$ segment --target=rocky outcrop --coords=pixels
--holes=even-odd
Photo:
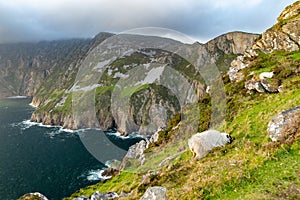
[[[115,192],[102,193],[98,191],[94,192],[90,197],[91,198],[84,196],[82,196],[78,197],[72,199],[74,200],[105,200],[118,199],[120,196]]]
[[[267,53],[271,53],[275,51],[298,51],[300,48],[300,2],[298,1],[292,5],[287,7],[281,14],[278,18],[278,23],[271,28],[264,32],[261,36],[250,48],[246,49],[245,53],[240,57],[231,62],[231,66],[228,73],[231,81],[238,81],[242,80],[245,76],[241,71],[243,69],[249,66],[251,59],[257,57],[259,52]]]
[[[167,194],[166,196],[167,189],[163,187],[155,186],[153,187],[148,188],[144,194],[140,199],[141,200],[166,200],[167,198]]]
[[[191,151],[192,151],[194,159],[200,159],[206,156],[209,152],[211,150],[216,147],[219,147],[224,146],[229,143],[232,143],[233,140],[229,134],[220,132],[215,130],[208,130],[194,135],[188,140],[188,144]]]
[[[281,87],[279,83],[280,81],[277,79],[271,79],[269,80],[265,79],[261,79],[253,78],[251,79],[246,81],[245,84],[245,88],[250,91],[253,90],[260,93],[276,93],[280,91]]]
[[[131,146],[128,151],[124,157],[120,168],[123,170],[130,166],[131,163],[137,160],[138,162],[138,166],[140,166],[144,164],[146,158],[144,152],[149,146],[149,145],[158,141],[159,137],[159,131],[163,130],[162,129],[158,129],[149,139],[147,137],[145,140],[141,140],[141,141]]]
[[[19,198],[18,200],[47,200],[49,199],[42,194],[38,192],[34,192],[36,193],[32,193],[26,194]]]
[[[210,53],[216,54],[217,51],[222,52],[225,54],[234,54],[238,55],[244,53],[246,49],[253,45],[254,41],[260,36],[258,34],[254,34],[241,32],[232,32],[221,35],[205,44],[205,45]]]
[[[78,128],[75,123],[71,114],[63,113],[62,114],[58,113],[39,112],[34,112],[36,113],[33,113],[30,121],[32,122],[41,123],[44,125],[56,126],[60,126],[66,129],[75,130]]]
[[[296,138],[300,137],[300,106],[293,108],[283,111],[277,115],[273,117],[271,121],[268,124],[268,128],[267,130],[272,141],[278,141],[287,143],[291,143],[295,141]]]

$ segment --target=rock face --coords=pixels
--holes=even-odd
[[[293,108],[283,111],[279,114],[273,117],[271,121],[268,124],[268,128],[267,130],[272,141],[277,141],[291,143],[298,137],[300,136],[300,106]]]
[[[75,124],[71,114],[72,112],[72,87],[79,68],[88,53],[90,52],[104,40],[113,35],[108,33],[101,33],[94,38],[90,39],[80,39],[45,42],[21,44],[12,44],[0,45],[0,97],[15,95],[21,95],[33,97],[31,105],[37,108],[30,120],[48,125],[58,125],[68,129],[87,128],[94,125],[89,123],[90,119],[86,119],[82,127]],[[96,104],[96,116],[103,131],[112,128],[118,129],[123,135],[127,135],[133,132],[139,132],[143,134],[151,134],[155,131],[157,127],[145,126],[148,124],[157,124],[158,127],[166,124],[168,118],[179,111],[179,105],[175,98],[166,98],[165,94],[170,93],[167,89],[161,89],[150,86],[144,91],[138,92],[131,100],[131,105],[129,112],[123,113],[119,111],[113,117],[110,103],[112,88],[117,81],[138,64],[147,65],[152,62],[156,62],[169,65],[187,77],[194,77],[190,80],[191,88],[199,98],[205,93],[205,85],[198,80],[195,75],[195,70],[182,58],[166,51],[158,50],[146,51],[142,50],[138,53],[134,53],[123,58],[122,62],[112,64],[108,70],[105,78],[99,80],[100,85],[106,87],[104,90],[100,89],[95,98]],[[231,62],[235,54],[241,54],[247,47],[251,45],[258,35],[239,32],[235,32],[222,35],[212,40],[206,44],[199,44],[203,63],[208,60],[213,62],[224,63],[224,71],[228,69],[227,64]],[[127,123],[125,116],[129,116],[132,123]],[[149,116],[166,116],[162,118],[156,117],[149,117],[147,112],[153,114]],[[228,53],[231,57],[227,58]]]
[[[256,57],[260,51],[264,53],[270,53],[281,50],[284,51],[298,51],[300,46],[300,2],[298,1],[292,5],[287,7],[281,14],[278,18],[278,23],[271,28],[264,32],[258,40],[249,48],[245,51],[242,57],[239,57],[232,62],[228,73],[231,81],[239,81],[243,79],[244,75],[240,71],[245,68],[250,64],[249,58],[252,59]]]
[[[254,42],[259,36],[258,34],[253,34],[241,32],[232,32],[225,34],[218,37],[212,40],[205,44],[209,52],[217,52],[218,50],[223,52],[226,54],[237,54],[235,55],[243,54],[248,47],[252,46]]]
[[[121,166],[121,169],[123,170],[128,166],[126,165],[130,165],[130,161],[131,162],[137,159],[139,167],[145,163],[145,156],[144,151],[148,148],[151,143],[154,143],[158,141],[159,135],[159,131],[162,129],[158,129],[149,139],[142,140],[139,142],[131,146],[123,159]]]
[[[156,187],[152,187],[148,188],[144,194],[140,199],[141,200],[166,200],[167,198],[166,194],[167,190],[167,189],[163,187],[155,186]]]
[[[47,200],[49,199],[42,194],[37,192],[33,193],[26,194],[19,198],[19,200]]]
[[[230,135],[226,133],[222,133],[216,130],[208,130],[194,135],[188,140],[188,144],[190,149],[192,152],[195,159],[200,159],[206,156],[210,150],[211,150],[216,147],[224,146],[229,143],[232,143],[233,140]]]

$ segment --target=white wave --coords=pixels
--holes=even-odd
[[[92,181],[106,180],[111,178],[111,176],[106,176],[102,175],[104,171],[103,169],[95,169],[97,170],[92,170],[88,171],[86,178],[87,180]]]
[[[28,105],[34,108],[37,108],[39,106],[34,105],[32,102]]]
[[[66,129],[61,126],[43,125],[45,124],[34,122],[29,121],[31,120],[25,120],[19,123],[15,123],[11,125],[15,127],[19,127],[22,129],[20,130],[25,130],[33,126],[36,126],[48,128],[60,128],[55,132],[60,133],[65,132],[72,133],[76,133],[84,131],[84,129],[75,130],[67,129]]]
[[[7,99],[24,99],[29,97],[26,96],[10,96],[12,97],[7,97]]]
[[[111,136],[115,136],[122,139],[126,139],[139,138],[144,138],[144,136],[142,135],[140,135],[136,133],[129,134],[128,136],[123,136],[120,132],[116,131],[117,132],[112,132],[108,131],[110,132],[106,132],[106,134]]]

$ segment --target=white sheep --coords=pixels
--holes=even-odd
[[[209,151],[216,147],[224,146],[228,143],[232,143],[233,139],[230,135],[226,133],[222,133],[216,130],[209,130],[193,135],[188,141],[188,143],[189,147],[193,154],[193,157],[198,160],[202,158],[207,155]]]
[[[274,72],[262,72],[262,74],[261,72],[259,76],[260,80],[262,80],[266,78],[272,78],[274,76]]]

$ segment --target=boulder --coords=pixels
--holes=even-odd
[[[245,82],[245,88],[248,90],[254,90],[258,92],[262,93],[266,92],[265,88],[263,86],[260,81],[259,81],[255,79],[252,79]]]
[[[229,143],[232,143],[233,139],[230,135],[226,133],[222,133],[216,130],[208,130],[194,135],[188,140],[188,144],[190,149],[192,152],[195,159],[200,159],[207,155],[209,151],[216,147],[224,146]]]
[[[279,92],[279,80],[275,79],[274,78],[273,83],[270,83],[268,80],[264,79],[262,81],[261,79],[261,84],[266,91],[270,93],[275,93]]]
[[[42,194],[38,192],[33,192],[35,193],[30,193],[26,194],[19,198],[19,200],[47,200],[49,199]]]
[[[291,143],[300,135],[300,106],[293,108],[283,111],[277,115],[273,117],[271,121],[268,123],[268,127],[267,130],[272,141],[278,141],[282,142]]]
[[[144,194],[141,198],[140,200],[166,200],[167,198],[166,194],[167,190],[166,188],[157,186],[152,187],[148,188]]]
[[[105,196],[106,195],[102,193],[98,191],[97,191],[91,195],[90,200],[107,200],[109,199]]]

